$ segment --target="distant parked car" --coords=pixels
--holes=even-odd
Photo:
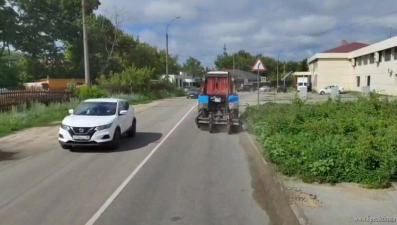
[[[326,94],[330,94],[333,87],[338,87],[340,95],[341,94],[345,92],[345,91],[343,87],[338,86],[334,85],[329,85],[331,86],[325,86],[327,87],[318,90],[318,94],[322,95]]]
[[[277,93],[282,92],[286,93],[287,91],[287,87],[285,86],[278,86],[277,89]]]
[[[201,90],[198,88],[194,89],[190,89],[187,94],[187,98],[189,99],[193,98],[191,99],[197,99],[199,94],[200,94]]]
[[[271,91],[271,87],[267,86],[263,86],[259,88],[259,91],[264,92],[270,92]]]
[[[195,87],[185,87],[184,89],[185,93],[187,93],[191,90],[196,88]]]

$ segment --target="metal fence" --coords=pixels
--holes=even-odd
[[[15,106],[22,104],[30,104],[34,102],[38,102],[40,103],[47,104],[57,102],[62,102],[69,101],[73,96],[72,92],[64,89],[58,90],[51,90],[49,91],[37,89],[37,90],[31,89],[33,90],[9,90],[0,92],[0,111],[7,111],[11,109]]]

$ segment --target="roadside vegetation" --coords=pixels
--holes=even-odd
[[[339,100],[330,100],[326,102],[314,104],[305,104],[302,100],[296,99],[290,104],[267,103],[259,107],[253,106],[248,107],[243,116],[247,122],[250,130],[254,134],[263,147],[265,158],[276,165],[279,171],[288,176],[296,176],[309,183],[314,182],[336,184],[334,183],[347,182],[358,183],[367,188],[384,188],[389,187],[392,180],[396,178],[397,172],[397,101],[382,100],[379,94],[371,93],[369,97],[361,97],[355,101],[343,102]]]
[[[154,100],[180,96],[184,95],[183,90],[169,85],[167,89],[154,90],[150,93],[143,93],[123,94],[125,93],[111,94],[106,90],[94,85],[92,86],[83,86],[77,90],[76,89],[75,97],[66,102],[53,103],[45,104],[37,102],[29,102],[13,107],[12,110],[0,113],[0,137],[5,136],[13,132],[27,128],[47,125],[52,122],[62,120],[68,113],[68,109],[73,109],[83,100],[90,98],[110,97],[126,99],[132,105],[149,103]]]

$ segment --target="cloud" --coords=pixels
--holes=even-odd
[[[395,0],[366,0],[365,3],[354,0],[281,0],[277,1],[259,0],[159,0],[102,0],[102,4],[97,13],[108,14],[116,7],[123,10],[123,28],[135,36],[139,35],[142,40],[165,50],[165,32],[168,22],[177,16],[182,16],[179,20],[173,22],[169,28],[169,52],[173,55],[178,55],[181,63],[190,56],[197,58],[206,66],[212,66],[217,55],[222,53],[224,44],[230,53],[243,49],[254,54],[263,54],[274,57],[281,51],[280,60],[301,60],[314,54],[338,46],[342,40],[372,43],[388,38],[391,30],[393,35],[397,35],[397,13],[375,19],[374,18],[397,10]],[[345,24],[358,23],[352,26],[343,27]],[[322,34],[321,33],[329,30],[333,31]]]

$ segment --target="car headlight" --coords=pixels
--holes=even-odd
[[[61,124],[61,128],[65,130],[70,130],[71,128],[71,127],[64,124]]]
[[[108,129],[112,126],[112,123],[109,124],[96,127],[97,132],[98,131]]]

